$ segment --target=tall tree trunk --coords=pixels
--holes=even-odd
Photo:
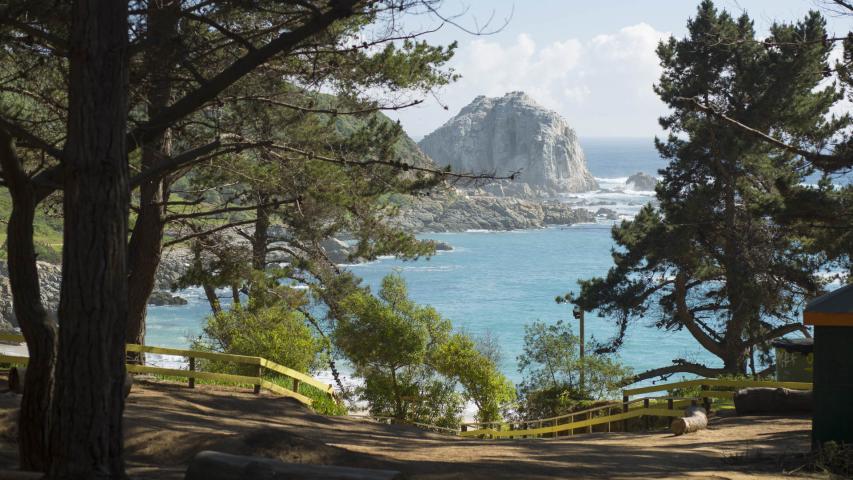
[[[33,238],[33,221],[39,197],[17,158],[11,137],[0,129],[0,166],[11,194],[13,205],[7,228],[7,242],[9,278],[12,289],[14,310],[19,325],[27,343],[30,358],[18,423],[18,442],[20,467],[25,470],[46,471],[48,464],[49,415],[53,394],[56,353],[57,327],[54,316],[49,316],[41,303],[40,288]]]
[[[116,0],[76,0],[72,7],[72,25],[69,46],[69,99],[67,140],[64,151],[64,220],[63,278],[59,308],[60,327],[55,390],[50,429],[51,462],[47,477],[53,479],[124,479],[122,428],[125,345],[128,308],[127,275],[127,250],[129,191],[126,133],[128,93],[128,3]]]
[[[161,259],[166,206],[169,196],[169,180],[157,180],[146,182],[140,186],[140,201],[139,210],[129,244],[128,309],[127,338],[130,343],[144,344],[147,303],[155,284],[156,275]],[[160,114],[170,103],[172,94],[172,65],[179,50],[176,44],[178,19],[180,14],[180,3],[176,0],[149,2],[147,20],[149,46],[144,58],[145,68],[151,76],[147,93],[148,117],[153,118]],[[155,167],[171,154],[171,131],[167,130],[156,135],[142,147],[142,169],[147,170]],[[140,353],[129,356],[129,361],[143,364],[144,357]]]

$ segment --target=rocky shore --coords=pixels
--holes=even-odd
[[[149,305],[181,305],[186,304],[186,300],[170,292],[171,286],[186,271],[188,264],[189,252],[182,249],[172,249],[164,253],[157,275],[154,292],[149,300]],[[50,311],[58,309],[61,281],[61,266],[39,261],[37,264],[39,273],[41,300],[45,308]],[[18,327],[13,308],[11,286],[9,282],[8,267],[5,261],[0,261],[0,331],[10,331]]]
[[[460,232],[470,230],[507,230],[541,228],[551,225],[565,225],[595,221],[595,215],[588,210],[575,208],[555,201],[539,201],[510,197],[471,195],[458,191],[447,194],[427,197],[409,198],[400,201],[400,216],[391,220],[393,223],[409,231],[416,232]]]

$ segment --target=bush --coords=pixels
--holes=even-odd
[[[497,370],[495,363],[476,349],[473,341],[464,334],[452,334],[452,325],[431,307],[419,306],[408,298],[405,282],[398,274],[384,277],[378,298],[365,291],[360,291],[347,297],[342,304],[343,313],[338,320],[333,339],[336,345],[349,359],[355,368],[355,374],[365,382],[356,392],[368,404],[371,415],[390,416],[405,421],[421,422],[451,428],[458,426],[465,400],[471,400],[479,407],[479,417],[497,421],[502,403],[512,399],[512,385]]]
[[[259,356],[301,372],[315,372],[320,364],[320,354],[323,348],[322,342],[313,335],[304,318],[299,312],[282,307],[278,306],[250,310],[238,308],[209,316],[202,335],[192,343],[194,349],[240,355]],[[243,374],[255,375],[257,367],[249,365],[236,365],[230,362],[204,361],[202,368],[209,371],[233,372],[238,371]]]
[[[519,371],[525,376],[518,388],[519,402],[516,411],[517,416],[524,420],[557,416],[588,407],[596,400],[615,396],[620,386],[620,381],[630,374],[630,370],[622,365],[614,358],[599,354],[589,354],[582,361],[579,356],[580,339],[573,334],[570,325],[560,321],[550,326],[538,321],[525,327],[523,354],[518,357]],[[584,385],[580,384],[581,367],[585,375]]]

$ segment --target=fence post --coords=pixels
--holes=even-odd
[[[668,409],[672,410],[673,408],[674,410],[674,404],[673,397],[672,399],[671,397],[667,399]]]
[[[189,371],[194,372],[196,369],[195,362],[195,358],[193,357],[189,357]],[[195,385],[195,378],[191,376],[188,380],[188,387],[192,389]]]
[[[262,377],[263,371],[263,367],[259,365],[258,367],[258,371],[259,383],[254,385],[254,394],[260,394],[261,388],[260,381],[260,377]]]
[[[294,378],[293,377],[292,386],[292,390],[298,394],[300,382],[298,379]]]
[[[705,409],[707,414],[710,414],[711,410],[710,408],[711,406],[711,402],[709,397],[707,396],[703,396],[703,405]],[[701,390],[703,391],[707,391],[710,389],[709,385],[703,385],[705,384],[701,385]]]
[[[644,422],[644,428],[647,432],[650,428],[650,419],[648,414],[644,414],[643,416]],[[650,403],[649,398],[644,398],[643,401],[643,407],[644,409],[648,409],[650,405]]]
[[[622,409],[623,413],[627,413],[629,409],[629,396],[627,395],[623,395],[623,404]],[[622,422],[622,428],[623,432],[628,432],[628,419],[624,419]]]

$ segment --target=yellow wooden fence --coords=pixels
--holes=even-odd
[[[616,422],[625,422],[631,418],[646,417],[682,417],[684,407],[701,402],[708,408],[711,398],[731,399],[737,389],[755,387],[786,388],[800,390],[810,390],[813,384],[804,382],[783,382],[756,380],[697,379],[623,390],[622,402],[614,401],[592,408],[554,417],[517,422],[499,422],[487,423],[471,422],[462,424],[460,435],[468,437],[510,438],[539,437],[547,435],[572,434],[579,429],[585,431],[596,425],[607,424],[610,432],[610,425]],[[700,388],[698,396],[680,398],[668,396],[631,398],[633,396],[657,392],[667,392],[678,389],[693,389]]]
[[[240,385],[253,385],[256,394],[262,388],[283,396],[293,398],[306,405],[312,405],[312,399],[297,392],[301,383],[308,384],[335,399],[333,387],[305,374],[260,357],[237,355],[132,344],[127,344],[127,351],[151,353],[180,356],[188,358],[189,369],[171,369],[147,365],[127,364],[127,371],[133,373],[150,374],[179,377],[188,379],[189,386],[194,387],[196,379]],[[240,375],[199,371],[196,364],[196,359],[202,359],[235,363],[245,365],[257,366],[257,375]],[[0,354],[0,362],[5,363],[27,365],[29,357]],[[287,377],[291,382],[291,388],[287,388],[268,380],[270,372],[275,375]],[[24,339],[22,335],[0,333],[0,341],[23,343]]]

